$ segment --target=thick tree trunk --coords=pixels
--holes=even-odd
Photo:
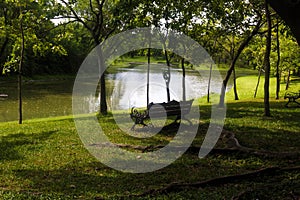
[[[4,52],[5,52],[7,45],[8,47],[9,39],[8,35],[6,32],[4,41],[0,49],[0,63],[5,60],[5,56]],[[3,13],[4,21],[4,25],[6,28],[7,24],[7,11],[5,8]],[[0,69],[0,75],[1,75],[3,71],[3,67],[1,64]]]
[[[100,113],[104,115],[108,114],[107,113],[107,108],[106,93],[105,75],[105,74],[104,72],[101,76],[100,81],[100,89],[101,87],[100,92],[101,92],[100,95]]]
[[[107,113],[107,108],[106,91],[105,73],[105,66],[104,59],[102,53],[103,53],[101,49],[99,47],[98,55],[99,73],[101,74],[100,79],[100,113],[104,115],[108,114]],[[96,46],[97,46],[101,43],[100,42],[95,36],[94,41]]]
[[[4,42],[2,46],[1,45],[0,54],[0,63],[5,60],[4,53],[9,41],[9,39],[10,38],[6,37]],[[0,69],[0,75],[1,75],[3,71],[3,67],[1,64]]]
[[[269,96],[269,92],[270,74],[270,61],[271,43],[271,28],[272,30],[271,18],[270,14],[269,7],[267,0],[265,0],[265,8],[266,16],[268,27],[266,45],[266,50],[264,59],[265,75],[264,94],[264,116],[271,116],[270,109]]]

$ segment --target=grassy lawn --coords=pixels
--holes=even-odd
[[[194,152],[187,152],[175,162],[167,167],[154,172],[143,174],[132,174],[119,172],[104,165],[95,159],[84,147],[77,134],[72,116],[30,120],[19,126],[16,122],[0,123],[0,199],[132,199],[131,195],[140,194],[148,190],[160,188],[174,182],[192,183],[222,176],[239,174],[268,167],[291,167],[300,165],[300,159],[270,158],[237,152],[229,153],[214,153],[201,160]],[[234,132],[242,145],[252,148],[276,152],[300,152],[300,129],[299,125],[300,117],[300,108],[285,108],[284,92],[282,92],[280,100],[274,100],[274,79],[271,80],[271,109],[272,117],[268,118],[263,117],[262,83],[259,89],[257,98],[253,99],[253,91],[257,78],[252,76],[238,78],[239,101],[234,101],[232,91],[227,94],[227,115],[225,123],[225,129]],[[201,188],[186,187],[181,190],[149,196],[135,197],[135,199],[145,199],[149,198],[162,199],[229,199],[240,195],[240,199],[293,199],[292,196],[300,195],[300,171],[295,170],[266,176],[259,176],[252,179]],[[113,142],[119,143],[123,141],[130,144],[157,145],[166,144],[174,135],[173,130],[165,130],[150,139],[135,139],[126,135],[115,126],[112,114],[105,117],[100,116],[99,121]],[[210,122],[210,105],[202,98],[200,105],[201,120],[196,139],[192,145],[197,146],[201,145]],[[300,90],[300,83],[296,80],[291,82],[291,90]]]

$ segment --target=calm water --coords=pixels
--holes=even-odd
[[[74,80],[71,79],[67,80],[33,81],[25,82],[23,88],[23,119],[40,118],[53,116],[72,115],[72,91]],[[108,106],[110,110],[127,110],[134,106],[137,107],[145,107],[147,103],[146,97],[147,79],[147,74],[146,67],[141,65],[133,69],[121,69],[116,74],[107,74],[107,94]],[[0,122],[18,120],[17,82],[6,82],[0,79],[0,93],[8,94],[8,98],[4,99],[0,99]],[[151,66],[150,81],[150,102],[167,102],[166,87],[162,72],[166,69],[158,65],[156,66]],[[186,99],[198,98],[207,94],[207,80],[202,77],[197,73],[192,72],[188,72],[185,79],[186,85]],[[180,70],[171,70],[170,88],[171,100],[182,100],[182,74]],[[86,101],[90,102],[91,106],[90,112],[96,112],[94,104],[99,105],[99,99],[94,95],[86,96]],[[220,83],[212,82],[211,89],[212,92],[218,93],[218,88]]]
[[[51,116],[55,116],[68,115],[72,113],[71,106],[72,100],[71,96],[72,94],[73,80],[63,80],[59,81],[37,81],[25,82],[23,85],[23,119],[42,118]],[[18,119],[18,111],[17,88],[17,82],[0,82],[0,93],[8,94],[8,98],[4,99],[0,99],[0,122],[11,121]]]

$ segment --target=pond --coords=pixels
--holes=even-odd
[[[66,79],[64,80],[45,80],[25,81],[23,85],[23,119],[42,118],[54,116],[72,115],[72,91],[74,79]],[[140,65],[134,68],[121,68],[112,74],[107,74],[106,78],[107,84],[107,98],[109,110],[128,110],[132,107],[145,107],[147,104],[147,69],[146,65]],[[0,122],[14,121],[18,119],[17,82],[0,80],[0,93],[9,95],[7,98],[0,98]],[[150,84],[149,91],[149,102],[167,102],[166,85],[163,76],[163,72],[167,69],[161,65],[152,64],[149,79]],[[193,99],[201,97],[207,94],[207,78],[200,76],[198,72],[191,70],[187,70],[185,79],[186,89],[186,99]],[[182,72],[178,69],[171,69],[170,92],[171,100],[182,100]],[[96,112],[94,104],[99,105],[99,97],[92,95],[85,98],[92,104],[90,112]],[[219,93],[218,88],[221,83],[212,81],[211,86],[211,92],[215,93]]]

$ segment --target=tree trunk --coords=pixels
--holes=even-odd
[[[5,56],[4,51],[5,53],[6,47],[7,47],[9,42],[9,38],[6,30],[5,32],[5,38],[3,43],[0,49],[0,64],[4,59],[5,61]],[[4,25],[6,28],[7,24],[7,9],[4,9],[3,15],[4,19]],[[3,72],[3,67],[1,64],[0,69],[0,76]]]
[[[250,34],[240,45],[234,58],[231,63],[229,70],[228,70],[225,78],[223,81],[220,98],[219,107],[224,107],[225,96],[225,92],[226,90],[227,84],[231,75],[236,63],[240,55],[244,49],[255,35],[257,34],[260,28],[262,19],[259,19],[259,20],[255,27]]]
[[[151,49],[149,48],[148,49],[147,57],[148,59],[147,77],[147,107],[149,104],[149,85],[150,87],[149,82],[150,76],[149,78],[150,70],[150,53]]]
[[[19,124],[22,124],[23,118],[22,101],[22,73],[24,57],[24,50],[25,40],[24,36],[23,21],[22,17],[21,16],[20,23],[21,41],[21,47],[20,58],[18,72],[18,99],[19,109],[18,107],[19,115]]]
[[[257,84],[255,90],[254,94],[254,98],[256,98],[257,93],[260,81],[261,73],[262,69],[259,69],[258,78]]]
[[[291,75],[290,70],[289,68],[288,70],[288,75],[286,81],[286,86],[285,90],[288,90],[289,86],[290,78],[290,73]]]
[[[10,38],[6,37],[4,42],[2,46],[1,45],[0,54],[0,64],[1,62],[1,61],[5,60],[5,56],[4,53],[9,41],[9,39]],[[0,76],[2,74],[3,70],[3,65],[1,65],[0,68]]]
[[[207,98],[207,103],[209,103],[210,99],[210,89],[211,81],[212,73],[212,69],[213,65],[212,67],[213,64],[211,64],[210,67],[209,78],[208,83]]]
[[[208,83],[207,98],[207,103],[209,103],[210,99],[210,89],[212,74],[212,70],[213,64],[211,63],[210,67],[209,78]],[[216,37],[213,44],[213,52],[214,50],[216,45],[217,39],[217,37]],[[218,59],[219,65],[220,63],[220,56]]]
[[[170,80],[171,76],[170,78],[170,62],[168,56],[168,55],[165,44],[164,43],[165,51],[164,50],[166,62],[168,68],[167,73],[167,77],[169,78],[165,79],[166,85],[167,97],[167,101],[170,102],[170,92],[169,88]]]
[[[233,87],[234,91],[235,100],[239,100],[239,99],[237,91],[236,78],[235,67],[233,70],[233,79],[234,89]]]
[[[280,60],[280,49],[279,32],[279,21],[277,18],[277,22],[276,35],[277,51],[277,55],[276,72],[276,99],[279,99],[280,85],[280,74],[279,70]]]
[[[264,59],[265,75],[264,94],[264,116],[268,116],[267,117],[271,116],[270,109],[269,96],[269,92],[270,74],[270,60],[271,42],[271,28],[272,30],[271,18],[270,14],[269,7],[267,0],[265,0],[265,5],[266,17],[268,26],[266,44],[266,50]]]
[[[106,90],[105,73],[106,72],[105,67],[104,59],[103,57],[101,48],[97,48],[99,49],[97,53],[98,53],[98,58],[99,70],[99,74],[101,74],[100,79],[100,114],[106,115],[107,113],[107,107],[106,94]],[[97,47],[100,43],[100,42],[97,37],[94,37],[95,46]]]
[[[185,71],[184,62],[184,58],[182,58],[181,63],[182,70],[183,74],[182,83],[183,97],[182,96],[183,101],[186,101],[186,92],[185,77]]]
[[[105,75],[105,71],[101,76],[100,81],[101,85],[100,83],[100,89],[101,87],[100,92],[101,90],[100,97],[100,113],[104,115],[108,114],[107,113],[107,108],[106,93]]]

